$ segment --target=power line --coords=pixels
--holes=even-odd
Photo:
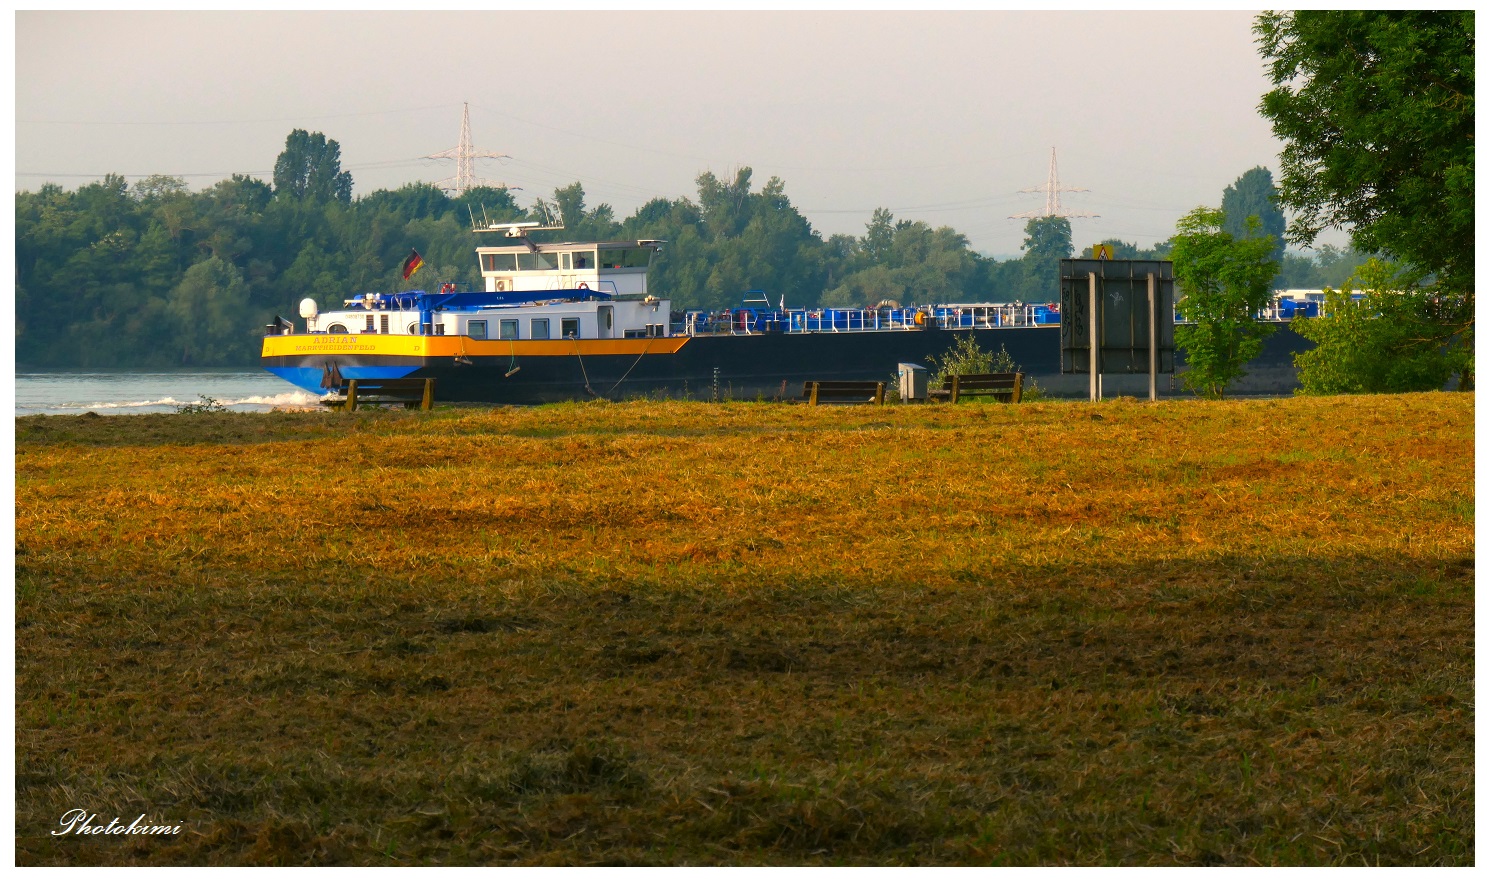
[[[432,106],[352,113],[325,114],[285,117],[249,119],[172,121],[143,121],[133,120],[115,121],[93,120],[17,120],[17,124],[93,126],[176,126],[257,124],[271,122],[294,122],[327,119],[375,116],[429,111],[454,106],[453,104],[432,105]]]
[[[652,148],[598,137],[582,132],[549,125],[520,117],[476,104],[476,109],[520,123],[612,146],[691,160],[706,163],[711,160],[697,156]]]
[[[213,177],[229,177],[236,174],[268,176],[273,172],[256,170],[250,171],[237,170],[229,172],[192,172],[170,173],[130,173],[114,171],[98,173],[62,173],[15,171],[16,177],[67,178],[87,178],[100,179],[110,175],[114,175],[126,178],[138,178],[160,176],[182,178]]]
[[[595,136],[588,133],[546,124],[477,104],[475,109],[516,122],[603,144],[644,152],[687,159],[701,163],[706,166],[717,164],[713,159],[696,155],[654,148]],[[923,170],[944,169],[984,165],[987,159],[981,158],[971,161],[929,165],[921,163],[902,166],[880,167],[855,167],[839,165],[819,166],[762,163],[754,170],[764,170],[766,165],[780,170],[801,171],[831,171],[857,173],[890,173],[908,170]]]
[[[436,185],[458,197],[468,190],[480,186],[488,186],[494,188],[508,188],[504,182],[493,182],[474,176],[474,160],[479,158],[496,159],[510,158],[509,156],[474,149],[471,137],[469,119],[469,104],[465,102],[459,139],[455,148],[423,157],[427,159],[454,159],[456,164],[456,174],[452,177],[439,181]]]
[[[100,179],[111,174],[127,178],[139,178],[157,176],[184,178],[218,177],[225,178],[235,175],[258,176],[267,177],[272,175],[273,170],[239,170],[229,171],[201,172],[153,172],[139,173],[114,171],[93,173],[16,171],[14,176],[34,178],[85,178]],[[422,157],[411,159],[400,159],[384,160],[343,166],[343,170],[351,171],[385,169],[390,168],[420,166]]]
[[[1045,207],[1043,212],[1031,211],[1010,216],[1009,219],[1029,219],[1047,217],[1076,218],[1091,218],[1098,215],[1081,212],[1072,212],[1064,211],[1061,204],[1060,194],[1064,192],[1085,192],[1089,190],[1080,188],[1061,187],[1058,180],[1056,156],[1056,148],[1052,148],[1048,181],[1044,186],[1020,190],[1025,193],[1042,192],[1046,194]]]

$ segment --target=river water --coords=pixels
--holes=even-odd
[[[96,370],[20,371],[15,378],[15,415],[75,415],[91,411],[104,416],[176,411],[180,406],[204,403],[203,398],[210,398],[229,411],[269,411],[278,406],[312,406],[319,398],[258,369]]]

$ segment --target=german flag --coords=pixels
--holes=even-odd
[[[402,265],[402,274],[403,280],[407,280],[424,265],[424,261],[415,248]]]

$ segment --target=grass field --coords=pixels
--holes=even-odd
[[[16,860],[22,864],[1464,864],[1474,863],[1474,394],[1263,400],[825,408],[760,404],[635,403],[402,413],[44,417],[16,419]],[[177,837],[52,836],[72,808],[184,828]]]

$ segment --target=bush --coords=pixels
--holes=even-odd
[[[925,358],[935,369],[930,378],[930,387],[937,387],[950,376],[959,375],[1011,372],[1022,372],[1021,367],[1013,361],[1003,345],[997,352],[982,351],[973,336],[968,335],[955,341],[951,348],[940,357],[930,355]]]
[[[176,414],[200,414],[226,411],[224,405],[214,398],[200,394],[198,402],[181,404],[175,407]]]

